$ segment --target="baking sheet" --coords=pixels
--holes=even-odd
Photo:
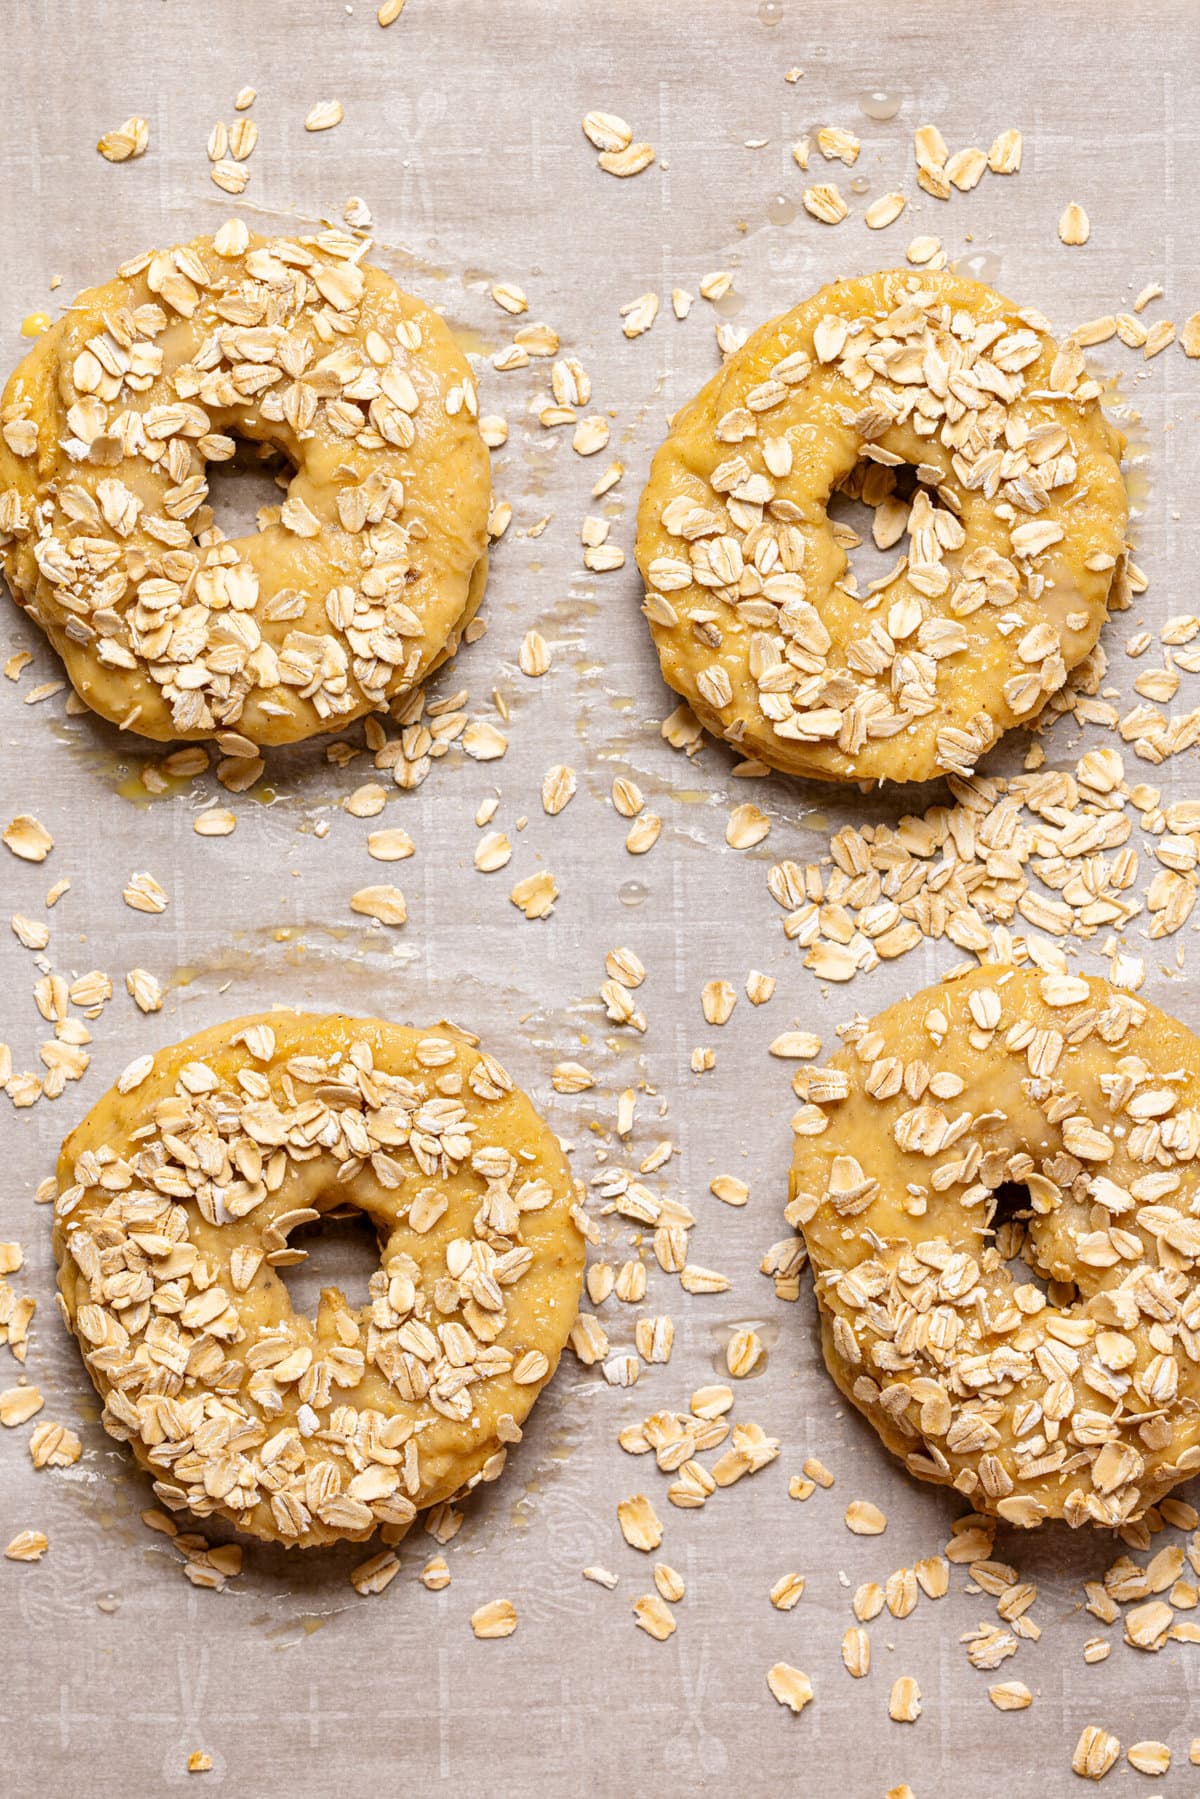
[[[728,321],[751,326],[832,278],[898,260],[917,232],[937,232],[951,255],[1063,326],[1126,306],[1153,279],[1179,322],[1200,305],[1198,38],[1191,4],[801,6],[794,0],[614,4],[414,0],[386,33],[365,3],[10,0],[4,10],[6,127],[0,146],[0,326],[11,365],[23,316],[56,305],[136,251],[212,229],[233,211],[266,230],[307,230],[361,194],[376,219],[377,257],[486,356],[512,333],[487,289],[511,279],[592,373],[595,406],[612,412],[612,451],[586,462],[526,412],[548,369],[483,374],[483,405],[511,421],[494,484],[515,510],[488,584],[489,632],[433,684],[508,733],[505,759],[477,765],[456,749],[386,811],[418,844],[398,873],[410,910],[403,933],[363,928],[347,900],[379,872],[342,800],[371,770],[366,755],[338,770],[318,743],[271,759],[263,790],[228,800],[211,775],[153,803],[136,800],[142,745],[29,690],[59,672],[36,632],[5,607],[0,643],[35,655],[19,684],[0,683],[1,813],[34,812],[57,839],[42,868],[4,859],[4,908],[49,918],[56,970],[108,970],[118,991],[94,1027],[93,1066],[60,1100],[1,1117],[0,1234],[26,1246],[18,1287],[38,1297],[27,1372],[85,1445],[75,1468],[34,1473],[18,1429],[0,1443],[0,1535],[42,1528],[51,1548],[36,1567],[0,1562],[0,1759],[6,1791],[147,1796],[180,1785],[274,1795],[432,1787],[475,1793],[782,1791],[873,1799],[906,1780],[917,1796],[1069,1791],[1072,1747],[1085,1723],[1171,1744],[1176,1766],[1157,1790],[1188,1796],[1200,1650],[1176,1645],[1084,1665],[1082,1587],[1121,1547],[1099,1536],[1001,1533],[996,1550],[1038,1583],[1040,1636],[994,1676],[971,1669],[958,1636],[995,1612],[956,1569],[950,1597],[872,1626],[872,1675],[852,1682],[838,1657],[853,1587],[941,1548],[961,1505],[908,1479],[837,1397],[818,1357],[810,1296],[782,1305],[757,1264],[782,1227],[792,1094],[766,1043],[793,1022],[822,1031],[933,979],[958,957],[933,945],[840,989],[821,989],[785,940],[764,877],[772,859],[821,855],[840,822],[896,818],[904,805],[773,778],[746,786],[714,745],[689,762],[659,736],[671,706],[640,617],[637,572],[586,573],[577,537],[592,483],[613,452],[628,470],[611,503],[614,541],[631,553],[635,498],[664,419],[716,366],[711,306],[674,321],[668,293],[722,267],[736,274]],[[692,1257],[732,1278],[727,1295],[688,1298],[651,1263],[646,1313],[672,1313],[674,1356],[622,1391],[565,1357],[502,1481],[469,1504],[441,1594],[415,1580],[434,1543],[414,1530],[388,1592],[360,1599],[346,1578],[361,1549],[290,1556],[251,1545],[243,1574],[219,1594],[189,1587],[167,1545],[138,1522],[151,1489],[99,1427],[94,1396],[54,1310],[48,1214],[33,1203],[62,1136],[135,1053],[273,1001],[469,1023],[547,1110],[590,1179],[598,1149],[634,1165],[665,1137],[676,1154],[650,1181],[697,1212]],[[1150,591],[1108,629],[1112,685],[1131,702],[1130,630],[1194,608],[1200,375],[1174,348],[1149,364],[1110,345],[1138,456],[1136,538]],[[761,1319],[770,1354],[734,1411],[782,1439],[776,1464],[690,1513],[673,1510],[654,1466],[622,1453],[615,1432],[714,1379],[730,1324]],[[862,135],[854,178],[911,195],[905,219],[885,233],[817,224],[803,210],[792,141],[826,122]],[[916,192],[910,132],[933,120],[953,148],[1023,129],[1023,171],[943,204]],[[688,1582],[671,1641],[654,1643],[632,1621],[651,1567],[619,1538],[616,1502],[644,1489],[667,1524],[662,1554]],[[244,199],[228,200],[209,181],[205,141],[248,82],[261,135]],[[20,1068],[37,1066],[32,958],[6,931],[0,941],[0,1030]],[[656,166],[628,182],[601,175],[578,127],[591,106],[622,113],[659,153]],[[610,1026],[597,999],[606,951],[622,943],[646,962],[644,1037]],[[1194,932],[1151,946],[1133,928],[1150,998],[1200,1024],[1187,969]],[[614,775],[635,778],[665,825],[654,851],[632,859],[607,796]],[[710,977],[741,985],[751,965],[778,977],[773,1002],[706,1027],[698,995]],[[501,875],[474,872],[475,808],[493,790],[516,853]],[[527,924],[507,899],[512,880],[543,867],[562,890],[550,920]],[[150,120],[150,151],[118,168],[96,156],[95,139],[133,112]],[[806,1670],[817,1696],[800,1720],[775,1705],[764,1674],[779,1659]],[[745,855],[724,845],[727,812],[748,797],[771,815],[771,837]],[[477,1643],[468,1615],[498,1596],[518,1607],[515,1637]],[[558,818],[541,812],[541,775],[556,762],[578,769],[579,794]],[[122,990],[132,965],[150,968],[168,989],[162,1013],[143,1018]],[[915,1727],[888,1720],[887,1689],[899,1673],[919,1678],[925,1710]],[[143,868],[171,895],[161,918],[130,911],[120,889]],[[797,1505],[786,1486],[808,1454],[832,1468],[837,1487]],[[664,299],[652,332],[626,343],[618,309],[649,289]],[[890,1519],[882,1538],[851,1537],[841,1519],[850,1498],[873,1499]],[[597,1088],[572,1099],[551,1092],[550,1068],[569,1057],[594,1069]],[[1045,743],[1056,766],[1109,737],[1064,722]],[[530,626],[554,648],[550,674],[530,682],[515,661]],[[1055,221],[1072,198],[1091,215],[1086,249],[1060,246]],[[237,811],[233,837],[201,841],[191,818],[212,802]],[[626,1223],[601,1219],[608,1260],[649,1254]],[[618,1092],[645,1081],[629,1146],[613,1137]],[[767,1590],[789,1568],[809,1583],[797,1610],[776,1613]],[[985,1687],[1022,1678],[1035,1704],[1001,1717]],[[1195,791],[1192,756],[1147,773],[1170,795]],[[734,1212],[707,1191],[722,1171],[750,1182],[750,1204]],[[336,131],[305,134],[307,109],[333,96],[346,108]],[[636,1312],[609,1300],[603,1315],[615,1347],[631,1346]],[[865,118],[860,96],[881,89],[901,102],[890,121]],[[612,1593],[580,1578],[597,1562],[620,1576]],[[688,1056],[707,1042],[718,1066],[698,1080]],[[45,890],[64,875],[72,888],[46,915]],[[213,1757],[207,1775],[185,1773],[194,1750]],[[1021,743],[988,765],[1017,768]]]

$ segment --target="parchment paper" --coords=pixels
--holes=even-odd
[[[0,1562],[0,1780],[6,1793],[148,1796],[184,1784],[269,1798],[338,1792],[882,1794],[904,1780],[918,1796],[1072,1791],[1071,1752],[1084,1723],[1171,1743],[1176,1766],[1157,1790],[1190,1796],[1200,1650],[1173,1645],[1085,1666],[1081,1582],[1116,1556],[1114,1541],[1051,1529],[996,1545],[1039,1585],[1040,1638],[994,1676],[972,1670],[957,1637],[995,1612],[956,1569],[949,1598],[874,1624],[871,1677],[852,1682],[838,1657],[853,1587],[941,1548],[960,1503],[910,1481],[837,1397],[816,1350],[811,1294],[781,1305],[757,1264],[783,1227],[791,1072],[765,1045],[792,1022],[823,1033],[936,977],[958,959],[949,943],[824,991],[785,940],[764,880],[770,860],[820,855],[840,822],[897,816],[910,804],[772,780],[733,782],[724,748],[687,763],[658,734],[670,707],[639,612],[631,513],[664,418],[717,366],[711,306],[676,324],[668,291],[729,267],[748,327],[837,276],[897,261],[918,231],[1063,327],[1127,305],[1153,279],[1179,322],[1199,306],[1197,14],[1192,5],[842,4],[415,0],[386,33],[366,3],[10,0],[3,13],[0,318],[6,368],[22,353],[19,326],[145,247],[189,238],[237,211],[265,229],[309,229],[361,194],[376,218],[377,258],[488,354],[513,328],[487,295],[493,280],[515,280],[589,370],[627,475],[609,499],[627,567],[601,576],[583,570],[577,531],[607,453],[585,462],[525,412],[549,368],[483,376],[483,405],[511,422],[494,481],[515,512],[488,585],[489,632],[434,683],[495,723],[494,688],[510,710],[508,756],[485,767],[452,750],[416,794],[395,793],[382,821],[411,831],[416,858],[382,875],[341,800],[372,773],[367,756],[338,771],[317,744],[271,760],[263,794],[228,799],[211,776],[152,804],[127,798],[147,746],[24,694],[59,671],[37,633],[4,604],[0,642],[36,660],[0,697],[2,815],[32,811],[57,838],[47,864],[0,866],[4,907],[49,919],[55,969],[107,969],[118,990],[94,1028],[93,1067],[61,1099],[18,1114],[1,1101],[0,1236],[23,1242],[28,1262],[13,1284],[38,1298],[27,1372],[86,1448],[74,1469],[34,1473],[19,1429],[0,1442],[0,1536],[43,1528],[51,1547],[39,1566]],[[675,1353],[631,1390],[612,1389],[566,1355],[502,1481],[470,1504],[442,1594],[415,1579],[435,1544],[416,1529],[385,1595],[360,1599],[346,1578],[362,1550],[288,1556],[250,1546],[243,1575],[220,1594],[190,1588],[165,1543],[138,1523],[151,1488],[98,1426],[95,1397],[54,1310],[48,1212],[32,1200],[64,1134],[133,1056],[225,1017],[278,1001],[469,1023],[551,1115],[590,1179],[598,1146],[634,1166],[665,1136],[678,1153],[650,1182],[696,1210],[693,1258],[732,1277],[729,1294],[689,1299],[650,1262],[649,1311],[673,1314]],[[1110,345],[1142,465],[1135,534],[1151,590],[1107,631],[1112,685],[1131,702],[1128,632],[1194,608],[1200,371],[1173,348],[1151,364]],[[783,1439],[780,1460],[694,1513],[675,1512],[652,1462],[623,1455],[615,1431],[712,1380],[728,1325],[756,1318],[770,1345],[765,1373],[739,1388],[737,1412]],[[910,132],[927,121],[956,149],[1021,127],[1023,171],[942,205],[916,191]],[[688,1581],[675,1636],[662,1646],[635,1629],[631,1602],[652,1589],[650,1565],[619,1538],[617,1500],[646,1490],[667,1523],[662,1554]],[[831,175],[911,195],[905,219],[878,235],[855,219],[829,230],[798,208],[805,183]],[[204,142],[248,81],[261,134],[244,200],[230,201],[210,183]],[[32,958],[6,930],[0,938],[1,1030],[20,1068],[37,1066]],[[578,122],[590,106],[622,113],[659,162],[631,182],[600,174]],[[645,1038],[609,1025],[597,1001],[606,951],[621,943],[647,964]],[[1146,994],[1197,1025],[1191,930],[1147,953]],[[774,1001],[712,1030],[700,1016],[701,983],[754,967],[779,977]],[[616,774],[636,778],[666,823],[651,855],[632,859],[606,795]],[[825,122],[862,135],[859,164],[800,174],[790,144]],[[395,873],[410,903],[403,932],[368,929],[347,908],[354,888]],[[475,806],[495,787],[516,854],[502,875],[474,872]],[[511,881],[545,866],[562,891],[549,921],[527,924],[507,900]],[[728,809],[749,797],[771,814],[771,838],[748,855],[725,848]],[[764,1674],[779,1659],[806,1670],[817,1698],[798,1720],[771,1699]],[[114,168],[93,145],[131,112],[151,121],[148,154]],[[518,1606],[515,1637],[477,1643],[468,1615],[497,1596]],[[541,775],[559,761],[579,770],[579,794],[557,819],[541,812]],[[901,1672],[920,1679],[925,1711],[915,1727],[888,1721],[887,1689]],[[665,304],[651,333],[625,343],[618,308],[651,288]],[[161,918],[130,911],[120,889],[144,868],[172,897]],[[812,1453],[836,1472],[836,1488],[797,1505],[786,1483]],[[163,1012],[143,1018],[122,989],[135,963],[167,984]],[[533,625],[552,643],[554,667],[537,683],[516,671],[517,646]],[[550,1091],[551,1065],[569,1057],[594,1068],[598,1087],[574,1099]],[[885,1508],[885,1536],[852,1538],[841,1515],[856,1496]],[[1008,1676],[1032,1687],[1032,1709],[1001,1717],[985,1687]],[[212,802],[237,811],[233,837],[201,841],[191,817]],[[1055,222],[1071,198],[1090,213],[1091,243],[1064,249]],[[613,1137],[617,1092],[646,1080],[629,1146]],[[778,1614],[766,1595],[789,1568],[809,1581],[798,1609]],[[1194,758],[1144,772],[1170,794],[1195,791]],[[1087,740],[1068,720],[1045,744],[1052,763],[1069,766]],[[734,1212],[707,1191],[722,1171],[750,1182],[750,1204]],[[309,106],[336,96],[347,116],[334,132],[305,134]],[[603,1310],[615,1347],[631,1345],[635,1313],[612,1299]],[[639,1255],[629,1226],[602,1220],[609,1260]],[[901,101],[890,122],[864,118],[859,96],[878,89]],[[611,1593],[580,1578],[593,1562],[620,1575]],[[716,1048],[714,1073],[689,1073],[691,1048]],[[48,915],[43,895],[63,875],[72,888]],[[185,1774],[192,1750],[212,1755],[211,1773]],[[1019,741],[988,766],[1019,767]]]

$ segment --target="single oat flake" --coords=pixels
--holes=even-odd
[[[344,119],[344,110],[340,101],[336,100],[318,101],[310,110],[304,121],[305,130],[311,133],[326,131],[337,126]]]
[[[504,1638],[512,1635],[517,1627],[517,1614],[513,1603],[505,1598],[485,1604],[472,1613],[470,1620],[472,1630],[477,1638],[485,1640]]]
[[[1081,246],[1087,243],[1090,235],[1090,224],[1086,212],[1078,203],[1070,202],[1059,218],[1058,235],[1065,246]]]
[[[28,814],[18,814],[5,828],[2,835],[4,844],[17,857],[28,862],[39,863],[44,861],[54,847],[53,835],[36,818]]]
[[[24,1562],[37,1562],[49,1547],[47,1535],[39,1531],[27,1529],[19,1532],[7,1545],[4,1551],[5,1558],[13,1561]]]
[[[769,1689],[779,1704],[799,1715],[814,1698],[812,1683],[806,1674],[786,1662],[778,1662],[768,1670],[766,1678]]]

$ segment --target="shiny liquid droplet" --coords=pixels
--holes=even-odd
[[[628,907],[637,907],[644,903],[649,896],[649,889],[642,882],[635,880],[629,880],[621,885],[618,890],[618,897],[622,904]]]
[[[119,1610],[120,1600],[115,1594],[109,1592],[97,1597],[96,1604],[99,1610],[103,1613],[111,1615]]]
[[[989,284],[994,283],[999,276],[1001,265],[1000,255],[995,252],[982,250],[973,252],[961,258],[955,259],[955,265],[958,271],[972,279]]]
[[[758,14],[759,20],[764,26],[771,27],[777,26],[782,22],[784,10],[780,0],[762,0]]]
[[[730,289],[715,302],[715,310],[722,317],[733,317],[738,315],[744,308],[747,302],[745,296]]]
[[[887,122],[894,118],[899,111],[903,102],[903,96],[883,89],[865,91],[859,98],[860,109],[867,118],[877,122]]]
[[[870,184],[866,178],[861,176],[853,178],[850,183],[851,191],[857,195],[867,192]]]
[[[768,221],[774,225],[786,225],[792,223],[797,214],[796,204],[786,196],[778,195],[768,203],[767,212]]]

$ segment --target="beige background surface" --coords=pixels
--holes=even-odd
[[[268,803],[239,797],[235,836],[202,842],[191,816],[223,795],[213,779],[143,807],[122,795],[143,759],[135,741],[21,695],[57,665],[16,613],[0,612],[2,653],[30,646],[36,666],[0,694],[0,812],[33,811],[58,840],[43,869],[4,860],[3,907],[39,915],[50,880],[69,875],[48,955],[61,972],[108,969],[119,991],[96,1026],[93,1068],[60,1101],[1,1116],[0,1236],[22,1240],[38,1309],[27,1371],[86,1444],[76,1468],[34,1474],[17,1430],[0,1443],[0,1537],[38,1526],[52,1541],[40,1566],[0,1563],[0,1761],[6,1791],[141,1797],[183,1785],[190,1750],[214,1756],[198,1787],[262,1796],[360,1791],[826,1794],[871,1799],[905,1779],[918,1795],[1068,1793],[1071,1748],[1085,1722],[1171,1743],[1177,1764],[1158,1792],[1200,1794],[1186,1742],[1200,1727],[1200,1649],[1084,1663],[1080,1583],[1117,1553],[1112,1542],[1054,1531],[997,1546],[1039,1584],[1041,1637],[993,1677],[972,1671],[957,1637],[995,1611],[956,1571],[950,1598],[872,1627],[875,1665],[867,1682],[849,1680],[837,1653],[853,1587],[941,1547],[958,1506],[905,1477],[837,1398],[816,1353],[811,1297],[781,1306],[756,1265],[782,1227],[792,1094],[766,1043],[794,1020],[822,1031],[934,978],[955,959],[948,945],[827,992],[784,941],[764,880],[771,859],[819,854],[841,820],[894,817],[906,806],[774,780],[746,789],[714,746],[688,766],[658,735],[669,707],[639,615],[637,573],[586,574],[577,529],[599,468],[523,415],[548,371],[483,375],[484,403],[512,424],[494,479],[515,512],[488,590],[489,633],[435,684],[494,720],[494,687],[512,710],[508,757],[485,768],[453,752],[386,812],[419,846],[398,872],[411,912],[402,934],[362,929],[348,895],[381,874],[341,800],[368,772],[366,757],[339,773],[315,745],[270,762]],[[1198,40],[1190,4],[802,6],[795,0],[540,6],[536,0],[415,0],[386,34],[367,5],[317,0],[110,0],[90,6],[11,0],[4,9],[5,127],[0,152],[0,320],[6,365],[20,354],[19,324],[146,246],[191,237],[237,210],[265,229],[306,229],[362,194],[377,220],[378,258],[488,352],[508,338],[489,284],[514,279],[589,370],[627,469],[613,539],[631,550],[633,505],[663,419],[716,365],[711,307],[625,343],[618,307],[728,266],[750,326],[831,278],[897,259],[918,230],[1063,326],[1124,306],[1152,278],[1178,321],[1200,306]],[[690,1300],[652,1266],[647,1310],[674,1314],[675,1357],[623,1393],[565,1359],[520,1450],[447,1551],[454,1584],[433,1596],[415,1578],[433,1544],[415,1532],[387,1594],[361,1600],[346,1581],[354,1552],[288,1556],[250,1549],[244,1575],[221,1594],[195,1591],[138,1517],[150,1489],[98,1427],[90,1386],[53,1310],[48,1216],[32,1204],[62,1135],[135,1053],[273,1000],[471,1023],[552,1116],[588,1177],[624,1084],[647,1079],[632,1155],[669,1136],[679,1153],[653,1181],[695,1209],[694,1258],[733,1277],[730,1294]],[[1153,580],[1136,623],[1195,608],[1200,370],[1173,349],[1148,366],[1118,346],[1100,356],[1138,416],[1138,555]],[[713,1378],[723,1326],[764,1319],[771,1355],[736,1409],[783,1440],[779,1462],[692,1514],[673,1511],[654,1467],[622,1455],[615,1431]],[[863,136],[856,177],[916,196],[890,232],[824,228],[801,212],[791,141],[824,122]],[[942,205],[915,192],[910,133],[933,119],[953,148],[1024,129],[1023,173]],[[615,1502],[645,1488],[667,1522],[663,1554],[689,1582],[672,1641],[653,1643],[632,1622],[651,1567],[618,1537]],[[205,138],[249,81],[261,136],[244,202],[227,201],[208,180]],[[592,105],[621,112],[658,148],[659,164],[628,183],[601,175],[578,124]],[[0,942],[0,1029],[21,1068],[37,1065],[32,959],[6,930]],[[606,950],[622,942],[647,963],[645,1038],[612,1031],[596,1002]],[[776,999],[715,1032],[700,1017],[700,984],[754,966],[779,976]],[[632,860],[606,795],[615,774],[635,777],[666,824],[650,857]],[[1193,988],[1175,962],[1195,936],[1146,945],[1149,996],[1200,1024]],[[475,874],[473,810],[494,785],[517,852],[503,875]],[[507,901],[512,880],[545,865],[562,890],[550,921],[527,924]],[[149,154],[122,168],[101,161],[94,140],[134,111],[151,120]],[[773,1703],[763,1677],[780,1658],[809,1672],[817,1699],[799,1721]],[[748,856],[725,849],[727,810],[749,796],[771,813],[772,837]],[[509,1642],[476,1643],[466,1621],[477,1604],[505,1595],[521,1624]],[[119,899],[133,870],[148,868],[172,895],[166,915],[145,919]],[[557,761],[578,767],[579,795],[558,819],[541,814],[540,777]],[[122,991],[131,964],[147,966],[169,986],[163,1012],[143,1019]],[[925,1712],[914,1728],[888,1722],[887,1687],[900,1672],[920,1678]],[[838,1474],[835,1491],[792,1504],[787,1479],[814,1452]],[[535,624],[555,648],[552,673],[530,683],[515,668],[522,633]],[[550,1092],[551,1064],[575,1055],[601,1082],[575,1101]],[[841,1524],[854,1496],[886,1508],[887,1535],[857,1540]],[[1001,1717],[985,1699],[989,1678],[1030,1685],[1033,1709]],[[1090,212],[1092,243],[1064,250],[1054,224],[1072,197]],[[788,1568],[809,1578],[798,1609],[776,1614],[766,1592]],[[750,1205],[734,1213],[707,1192],[718,1171],[750,1180]],[[336,132],[306,136],[304,113],[334,94],[347,113]],[[1114,684],[1131,694],[1124,618],[1109,627]],[[882,87],[902,101],[890,123],[864,119],[858,97]],[[1068,724],[1046,741],[1051,763],[1069,766],[1085,738]],[[610,1300],[605,1316],[614,1345],[632,1343],[634,1315]],[[1194,792],[1195,760],[1160,771],[1166,793]],[[717,1071],[697,1082],[687,1056],[702,1041],[717,1047]],[[629,1229],[603,1220],[609,1259],[631,1254]],[[596,1561],[620,1574],[614,1593],[579,1578]],[[1105,1790],[1149,1785],[1123,1767]]]

